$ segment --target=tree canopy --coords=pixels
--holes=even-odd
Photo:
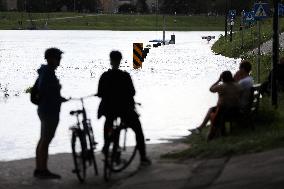
[[[165,13],[172,14],[176,12],[178,14],[196,14],[209,13],[209,12],[213,13],[224,14],[227,6],[228,9],[235,9],[239,13],[243,10],[252,10],[253,4],[260,1],[256,0],[164,0],[160,8],[160,12]],[[262,2],[272,2],[272,0],[262,0]]]

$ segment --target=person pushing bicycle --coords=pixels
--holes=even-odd
[[[146,152],[145,140],[143,132],[139,118],[139,116],[135,110],[135,104],[134,100],[135,90],[132,81],[131,76],[126,72],[119,69],[120,63],[122,58],[122,54],[118,51],[112,51],[110,54],[110,61],[111,69],[103,73],[99,81],[98,90],[97,96],[101,98],[101,102],[99,106],[98,113],[98,118],[105,116],[106,118],[104,129],[104,141],[103,154],[105,151],[106,146],[106,142],[108,139],[108,128],[111,128],[115,119],[119,117],[123,123],[130,127],[135,132],[137,145],[140,155],[140,165],[151,165],[151,160],[147,157]]]

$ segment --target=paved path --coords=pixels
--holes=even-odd
[[[272,40],[270,40],[266,42],[261,45],[261,54],[265,54],[273,52],[272,51]],[[284,33],[281,33],[279,36],[279,40],[280,48],[284,48]],[[257,54],[258,52],[258,48],[255,48],[254,50],[249,53],[251,54]]]
[[[30,21],[35,21],[33,22],[37,21],[41,21],[56,20],[62,20],[73,19],[80,18],[91,17],[95,17],[99,15],[97,14],[89,14],[87,15],[78,16],[62,17],[56,17],[48,18],[38,19],[26,20],[27,22]]]
[[[187,147],[182,144],[163,144],[159,145],[150,145],[149,150],[153,159],[153,165],[149,167],[138,169],[138,160],[135,161],[130,168],[123,172],[115,175],[110,183],[103,182],[102,174],[98,177],[94,177],[92,171],[89,170],[86,183],[80,184],[76,178],[71,172],[72,166],[71,154],[62,154],[51,156],[50,161],[50,169],[64,176],[61,180],[45,181],[35,179],[31,176],[34,168],[34,160],[32,159],[0,163],[0,189],[5,188],[14,189],[23,188],[27,189],[34,188],[49,189],[92,188],[103,189],[105,188],[116,189],[201,189],[205,188],[212,189],[284,189],[284,148],[261,153],[238,156],[230,158],[210,159],[201,159],[203,160],[190,159],[182,162],[178,161],[163,160],[159,159],[160,154],[169,152]],[[97,159],[101,159],[100,154]]]

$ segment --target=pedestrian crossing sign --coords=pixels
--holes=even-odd
[[[257,20],[261,20],[267,18],[269,15],[269,7],[267,3],[256,3],[254,6],[254,18]]]

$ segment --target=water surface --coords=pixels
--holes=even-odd
[[[148,45],[147,41],[158,38],[160,33],[156,32],[93,31],[92,31],[0,31],[0,82],[1,86],[0,97],[0,160],[8,160],[33,157],[40,132],[40,124],[36,111],[36,106],[30,103],[28,95],[24,93],[25,89],[32,85],[37,76],[36,71],[40,65],[45,63],[43,56],[45,49],[49,47],[58,47],[64,51],[61,67],[56,71],[62,85],[62,95],[69,97],[78,97],[97,92],[98,81],[101,74],[109,68],[109,52],[114,49],[119,50],[123,53],[122,69],[127,71],[131,74],[137,93],[135,97],[136,101],[142,103],[142,107],[138,107],[146,137],[151,139],[151,142],[160,142],[164,139],[180,137],[189,134],[187,129],[196,127],[201,121],[209,106],[215,105],[217,96],[209,92],[210,85],[218,79],[220,73],[224,70],[236,70],[238,66],[238,61],[213,54],[210,49],[213,41],[209,44],[200,37],[210,35],[220,36],[221,32],[175,32],[177,44],[151,49],[141,70],[132,70],[132,42],[143,42]],[[69,115],[69,111],[80,107],[79,102],[69,102],[62,105],[61,120],[57,132],[50,149],[50,153],[70,152],[70,133],[67,128],[76,121]],[[93,124],[94,130],[100,149],[102,144],[102,134],[104,119],[98,120],[96,114],[100,99],[94,98],[86,101],[86,107]],[[3,98],[5,89],[8,90],[9,98]],[[170,38],[169,33],[166,38]]]

